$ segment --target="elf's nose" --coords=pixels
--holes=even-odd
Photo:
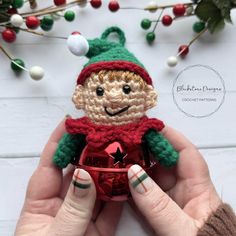
[[[120,103],[122,100],[122,94],[120,92],[116,91],[112,90],[114,91],[110,91],[106,93],[107,98],[109,102],[114,103]]]

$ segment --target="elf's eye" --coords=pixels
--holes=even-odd
[[[96,91],[97,96],[103,96],[104,92],[104,89],[102,87],[98,87],[97,86]]]
[[[123,86],[123,91],[125,94],[129,94],[131,91],[131,90],[130,86],[126,84],[126,85]]]

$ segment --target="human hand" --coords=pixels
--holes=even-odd
[[[16,229],[15,236],[52,236],[61,235],[65,236],[100,235],[114,235],[121,213],[122,207],[122,203],[108,203],[104,204],[98,201],[95,204],[96,192],[94,184],[90,176],[86,171],[78,169],[74,171],[71,169],[63,176],[62,170],[56,167],[52,162],[52,158],[62,136],[65,131],[64,126],[64,119],[52,134],[42,153],[38,167],[32,176],[29,183],[23,208]],[[73,180],[71,181],[73,175]]]
[[[170,236],[190,236],[197,235],[197,231],[201,228],[211,213],[216,210],[221,203],[221,201],[210,178],[209,171],[206,163],[203,158],[194,145],[189,142],[183,135],[169,127],[165,127],[162,133],[169,141],[179,153],[179,159],[176,166],[169,169],[159,166],[154,177],[155,182],[137,165],[133,165],[128,172],[131,193],[134,201],[140,211],[145,217],[157,235]]]

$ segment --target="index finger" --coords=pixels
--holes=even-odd
[[[195,145],[190,142],[183,134],[176,130],[168,126],[165,126],[162,130],[161,132],[164,137],[171,143],[177,152],[179,152],[187,148],[196,148]]]
[[[65,132],[65,117],[58,125],[51,135],[41,154],[39,166],[50,167],[54,166],[52,162],[52,158],[57,148],[59,142]]]
[[[200,176],[201,177],[207,177],[209,176],[209,172],[208,167],[203,157],[194,144],[191,143],[184,135],[172,128],[167,126],[163,129],[162,133],[166,139],[170,142],[179,154],[179,159],[176,167],[177,177],[181,177],[183,179],[196,178]]]

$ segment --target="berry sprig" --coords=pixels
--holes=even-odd
[[[176,56],[172,56],[168,58],[167,63],[171,68],[177,65],[179,57],[184,58],[189,52],[190,47],[204,32],[208,31],[212,33],[216,32],[218,30],[223,28],[226,22],[231,22],[230,13],[231,10],[236,7],[236,1],[232,0],[194,0],[189,3],[159,6],[155,1],[151,1],[145,9],[155,13],[158,9],[162,11],[171,7],[173,15],[164,14],[160,21],[160,19],[155,20],[151,20],[146,18],[141,21],[141,27],[145,30],[149,30],[154,22],[155,24],[152,31],[146,34],[146,38],[148,43],[155,41],[155,30],[158,22],[161,21],[162,25],[167,27],[172,25],[175,20],[182,19],[186,17],[192,16],[196,16],[200,19],[192,25],[192,29],[197,35],[186,45],[181,45],[178,50],[178,54]],[[149,37],[150,34],[153,37]]]
[[[154,2],[151,2],[146,9],[153,11],[161,10],[160,15],[159,15],[157,20],[142,19],[141,23],[141,27],[145,30],[147,30],[151,28],[152,23],[155,23],[153,28],[152,31],[147,33],[146,35],[146,39],[148,43],[152,43],[155,39],[155,29],[156,29],[159,22],[161,22],[164,27],[168,27],[171,26],[174,21],[176,20],[195,15],[193,14],[194,10],[194,5],[197,3],[191,2],[193,3],[181,4],[169,5],[161,6],[155,5]],[[177,65],[179,57],[184,58],[189,52],[189,48],[196,39],[200,37],[201,33],[190,42],[189,44],[185,45],[181,45],[178,50],[178,54],[176,56],[172,56],[167,59],[167,64],[169,67],[173,67]],[[202,22],[196,22],[193,27],[194,31],[198,33],[202,32],[205,28],[205,27]],[[163,15],[164,11],[168,8],[172,9],[172,15],[167,14]]]
[[[6,56],[11,62],[11,68],[15,73],[19,73],[23,71],[23,70],[29,73],[30,77],[34,80],[38,80],[42,79],[44,75],[44,71],[41,67],[37,66],[33,66],[29,69],[26,68],[23,60],[18,58],[13,58],[7,50],[1,45],[0,44],[0,49]]]
[[[40,10],[28,13],[18,13],[18,9],[22,7],[25,1],[21,0],[15,0],[11,1],[5,0],[4,3],[6,5],[0,5],[0,9],[5,11],[0,11],[0,21],[1,19],[0,27],[4,28],[1,34],[3,40],[8,43],[12,43],[16,41],[18,31],[22,31],[40,36],[51,38],[67,39],[67,37],[53,36],[49,36],[44,33],[39,32],[35,31],[40,27],[43,31],[47,31],[51,30],[54,24],[54,20],[55,16],[60,17],[64,17],[65,20],[69,22],[73,21],[75,18],[75,13],[71,10],[66,9],[76,4],[82,6],[86,1],[82,0],[78,0],[67,3],[66,4],[66,0],[54,0],[54,5]],[[0,51],[2,51],[11,62],[11,68],[14,72],[19,73],[23,71],[28,72],[32,79],[37,80],[41,79],[44,75],[44,71],[41,67],[37,66],[32,67],[29,69],[26,68],[24,63],[22,59],[16,58],[10,55],[4,47],[0,44]],[[33,10],[37,5],[37,1],[33,0],[29,2],[30,6]],[[26,28],[22,27],[25,23]],[[1,17],[4,16],[4,18]]]
[[[157,27],[161,17],[164,11],[164,9],[162,9],[158,17],[157,21],[156,21],[152,31],[146,34],[146,39],[149,44],[151,44],[155,39],[155,34],[154,32]],[[145,21],[143,22],[142,20],[141,25],[142,27],[142,24],[145,25]],[[146,18],[146,23],[147,23],[151,23],[147,20]],[[146,26],[147,28],[148,24]]]
[[[173,56],[170,56],[167,60],[167,65],[170,67],[175,67],[178,63],[178,59],[179,57],[184,58],[185,58],[185,57],[189,52],[190,46],[199,38],[208,30],[207,28],[203,28],[186,46],[185,44],[180,46],[179,46],[177,55]]]

